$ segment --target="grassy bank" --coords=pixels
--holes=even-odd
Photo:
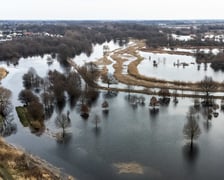
[[[27,107],[22,106],[18,106],[17,108],[16,106],[16,111],[18,116],[20,120],[20,121],[24,127],[30,127],[30,129],[34,132],[38,132],[45,129],[44,125],[43,120],[34,120],[30,114],[29,113]]]
[[[0,179],[9,180],[39,180],[37,179],[46,180],[73,180],[74,178],[70,176],[63,174],[60,170],[56,168],[44,161],[25,152],[24,151],[14,147],[14,146],[7,144],[1,137],[0,140]]]

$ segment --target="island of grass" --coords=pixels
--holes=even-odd
[[[43,119],[34,119],[28,110],[29,109],[25,106],[18,106],[17,108],[16,106],[16,111],[18,116],[20,120],[20,121],[24,127],[28,127],[30,128],[32,132],[36,133],[37,132],[42,132],[45,128],[44,124]]]

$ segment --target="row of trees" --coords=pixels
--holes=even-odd
[[[82,105],[83,106],[88,108],[91,104],[98,96],[98,90],[95,90],[96,80],[99,76],[99,72],[96,66],[92,63],[88,63],[81,67],[77,67],[77,71],[72,71],[64,74],[57,71],[49,71],[46,77],[42,78],[39,76],[34,68],[30,68],[27,73],[23,75],[23,81],[24,89],[19,94],[19,99],[24,106],[27,110],[32,120],[35,121],[44,126],[44,119],[50,118],[55,109],[55,107],[58,114],[58,119],[64,121],[63,109],[67,101],[69,101],[72,109],[78,100],[80,100]],[[83,85],[81,82],[82,77],[85,83]],[[36,128],[37,132],[41,129]],[[31,125],[34,123],[30,123]]]
[[[91,24],[87,25],[79,24],[72,25],[72,24],[67,25],[66,27],[61,25],[49,25],[38,27],[38,25],[30,26],[21,26],[16,28],[22,31],[29,30],[35,32],[39,30],[39,32],[49,32],[62,35],[64,37],[52,37],[40,36],[22,37],[18,39],[14,39],[13,41],[8,41],[0,44],[0,59],[3,60],[13,59],[17,58],[24,57],[54,53],[59,55],[58,57],[64,61],[69,57],[73,57],[83,52],[88,54],[89,56],[92,51],[92,44],[101,43],[108,41],[114,40],[115,41],[119,40],[120,44],[127,43],[129,37],[140,39],[151,39],[151,43],[155,39],[155,41],[162,43],[164,38],[166,35],[162,33],[159,33],[159,27],[155,26],[143,25],[132,23],[108,23],[102,24]],[[156,37],[160,37],[159,40],[155,38]]]
[[[150,47],[154,47],[165,46],[169,45],[170,47],[177,46],[223,46],[224,44],[223,42],[218,42],[211,39],[202,41],[201,38],[203,31],[201,32],[199,31],[195,32],[197,36],[195,39],[187,41],[181,41],[173,39],[170,35],[172,33],[172,29],[161,27],[156,25],[140,24],[133,22],[125,22],[121,23],[111,22],[105,23],[83,23],[47,24],[43,25],[35,24],[28,24],[30,25],[20,24],[13,28],[22,31],[30,31],[36,33],[48,32],[54,34],[59,34],[63,37],[56,37],[36,36],[26,37],[26,36],[16,39],[12,41],[8,41],[0,44],[0,60],[16,59],[23,57],[38,55],[51,54],[58,54],[58,58],[64,61],[69,57],[73,57],[83,52],[90,56],[92,49],[92,44],[101,43],[108,41],[114,40],[115,41],[119,40],[122,46],[123,42],[127,42],[130,37],[138,39],[147,39],[146,44]]]

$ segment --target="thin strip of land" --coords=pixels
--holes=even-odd
[[[124,84],[135,86],[141,86],[146,88],[142,90],[137,90],[125,88],[126,89],[116,88],[109,88],[98,86],[95,87],[106,90],[112,90],[130,92],[149,94],[156,94],[156,92],[149,89],[151,88],[160,88],[174,90],[182,90],[182,94],[176,96],[186,97],[197,97],[199,98],[204,96],[195,93],[189,94],[184,93],[184,91],[188,91],[201,92],[201,90],[199,86],[199,82],[195,82],[173,81],[166,80],[149,77],[140,74],[137,67],[141,62],[144,58],[139,55],[138,51],[145,48],[145,42],[138,40],[131,40],[135,43],[126,47],[128,48],[115,50],[111,54],[111,58],[116,62],[113,66],[114,70],[114,77],[120,82]],[[108,65],[108,57],[104,57],[97,61],[96,60],[96,64],[105,65],[100,74],[105,74],[107,71],[106,65]],[[127,74],[123,73],[124,64],[128,59],[124,56],[124,53],[136,58],[136,59],[128,64]],[[218,87],[214,92],[224,92],[224,84],[222,83],[216,82]],[[78,68],[74,61],[69,60],[69,62],[73,67]],[[213,98],[221,98],[221,96],[213,96]],[[150,51],[151,53],[151,49],[145,49],[146,52]],[[164,51],[161,48],[159,51],[160,52]],[[187,55],[192,55],[191,53]]]

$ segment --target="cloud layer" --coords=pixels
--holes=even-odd
[[[4,1],[2,0],[0,8],[0,19],[4,20],[5,19],[48,19],[46,20],[52,19],[87,20],[97,20],[101,19],[108,20],[127,20],[125,19],[139,20],[146,19],[144,20],[161,19],[224,19],[224,15],[222,12],[222,7],[224,7],[224,1],[220,0],[208,0],[204,1],[194,0],[165,0],[167,1],[161,0],[114,0],[110,1],[102,0],[19,0],[21,1],[10,0]]]

